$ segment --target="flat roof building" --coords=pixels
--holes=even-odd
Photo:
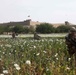
[[[36,25],[41,25],[39,24],[44,23],[46,22],[33,21],[30,19],[26,19],[28,20],[17,22],[12,22],[4,23],[0,23],[0,26],[14,26],[19,25],[27,27],[33,26],[35,29]],[[74,24],[72,24],[67,21],[63,22],[65,23],[48,23],[51,24],[55,27],[57,27],[63,25],[73,26],[76,27],[76,25]]]

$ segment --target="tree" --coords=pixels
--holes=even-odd
[[[4,26],[0,26],[0,34],[3,34],[4,30]]]
[[[16,33],[20,33],[23,32],[23,26],[19,25],[16,26],[11,30]]]
[[[0,34],[3,34],[3,32],[8,32],[6,33],[11,32],[11,28],[8,26],[0,26]]]
[[[29,33],[29,28],[28,27],[24,27],[23,29],[23,33]]]
[[[10,26],[4,26],[4,32],[10,32]]]
[[[41,33],[50,33],[54,32],[54,28],[51,24],[45,23],[41,23],[43,24],[37,25],[36,30],[36,32]]]
[[[36,32],[35,31],[35,28],[32,26],[29,27],[29,32],[32,33]]]
[[[59,33],[65,33],[69,31],[71,27],[70,26],[60,25],[62,26],[58,26],[56,29],[56,32]]]

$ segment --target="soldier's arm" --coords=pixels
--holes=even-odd
[[[67,46],[69,43],[68,39],[65,37],[65,42]]]

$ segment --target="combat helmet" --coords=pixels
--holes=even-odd
[[[76,32],[76,28],[74,27],[73,26],[70,30],[70,32]]]

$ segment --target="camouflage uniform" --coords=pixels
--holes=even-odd
[[[15,38],[15,32],[12,33],[12,38]]]
[[[40,40],[41,37],[35,32],[34,35],[34,39],[36,40]]]
[[[66,42],[65,40],[68,50],[69,54],[71,57],[76,51],[76,29],[74,29],[72,28],[69,33],[65,38]]]

